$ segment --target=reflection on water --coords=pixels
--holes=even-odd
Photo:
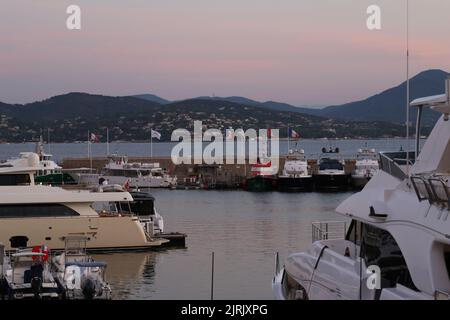
[[[154,190],[157,207],[164,218],[168,231],[178,231],[188,233],[187,248],[146,252],[115,253],[95,255],[96,260],[102,260],[108,263],[107,278],[113,288],[113,299],[208,299],[210,295],[211,263],[211,252],[215,251],[215,299],[272,299],[271,280],[273,275],[276,251],[284,258],[290,253],[305,249],[311,244],[311,222],[319,220],[345,220],[334,212],[335,207],[351,193],[309,193],[287,194],[275,192],[267,193],[252,193],[241,191],[216,191]]]

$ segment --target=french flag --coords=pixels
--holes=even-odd
[[[93,133],[92,134],[91,132],[90,137],[91,142],[96,143],[100,142],[99,141],[99,139],[97,135]]]
[[[289,129],[289,134],[290,138],[298,139],[300,138],[300,134],[294,130],[293,129]]]

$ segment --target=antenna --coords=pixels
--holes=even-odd
[[[409,0],[406,0],[406,76],[407,80],[406,81],[406,114],[406,142],[408,147],[406,153],[407,151],[406,166],[406,173],[409,178],[410,174],[410,148],[409,137],[410,139],[409,126],[410,92],[409,67]]]

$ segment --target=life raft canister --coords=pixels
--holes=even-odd
[[[45,255],[41,256],[34,256],[32,257],[33,261],[41,260],[42,261],[48,261],[50,251],[48,247],[44,245],[40,246],[35,246],[32,248],[32,252],[38,253],[42,253]]]

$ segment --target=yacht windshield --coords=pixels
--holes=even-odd
[[[320,163],[319,169],[322,170],[343,170],[343,165],[339,162],[337,160],[335,161],[328,161]]]

